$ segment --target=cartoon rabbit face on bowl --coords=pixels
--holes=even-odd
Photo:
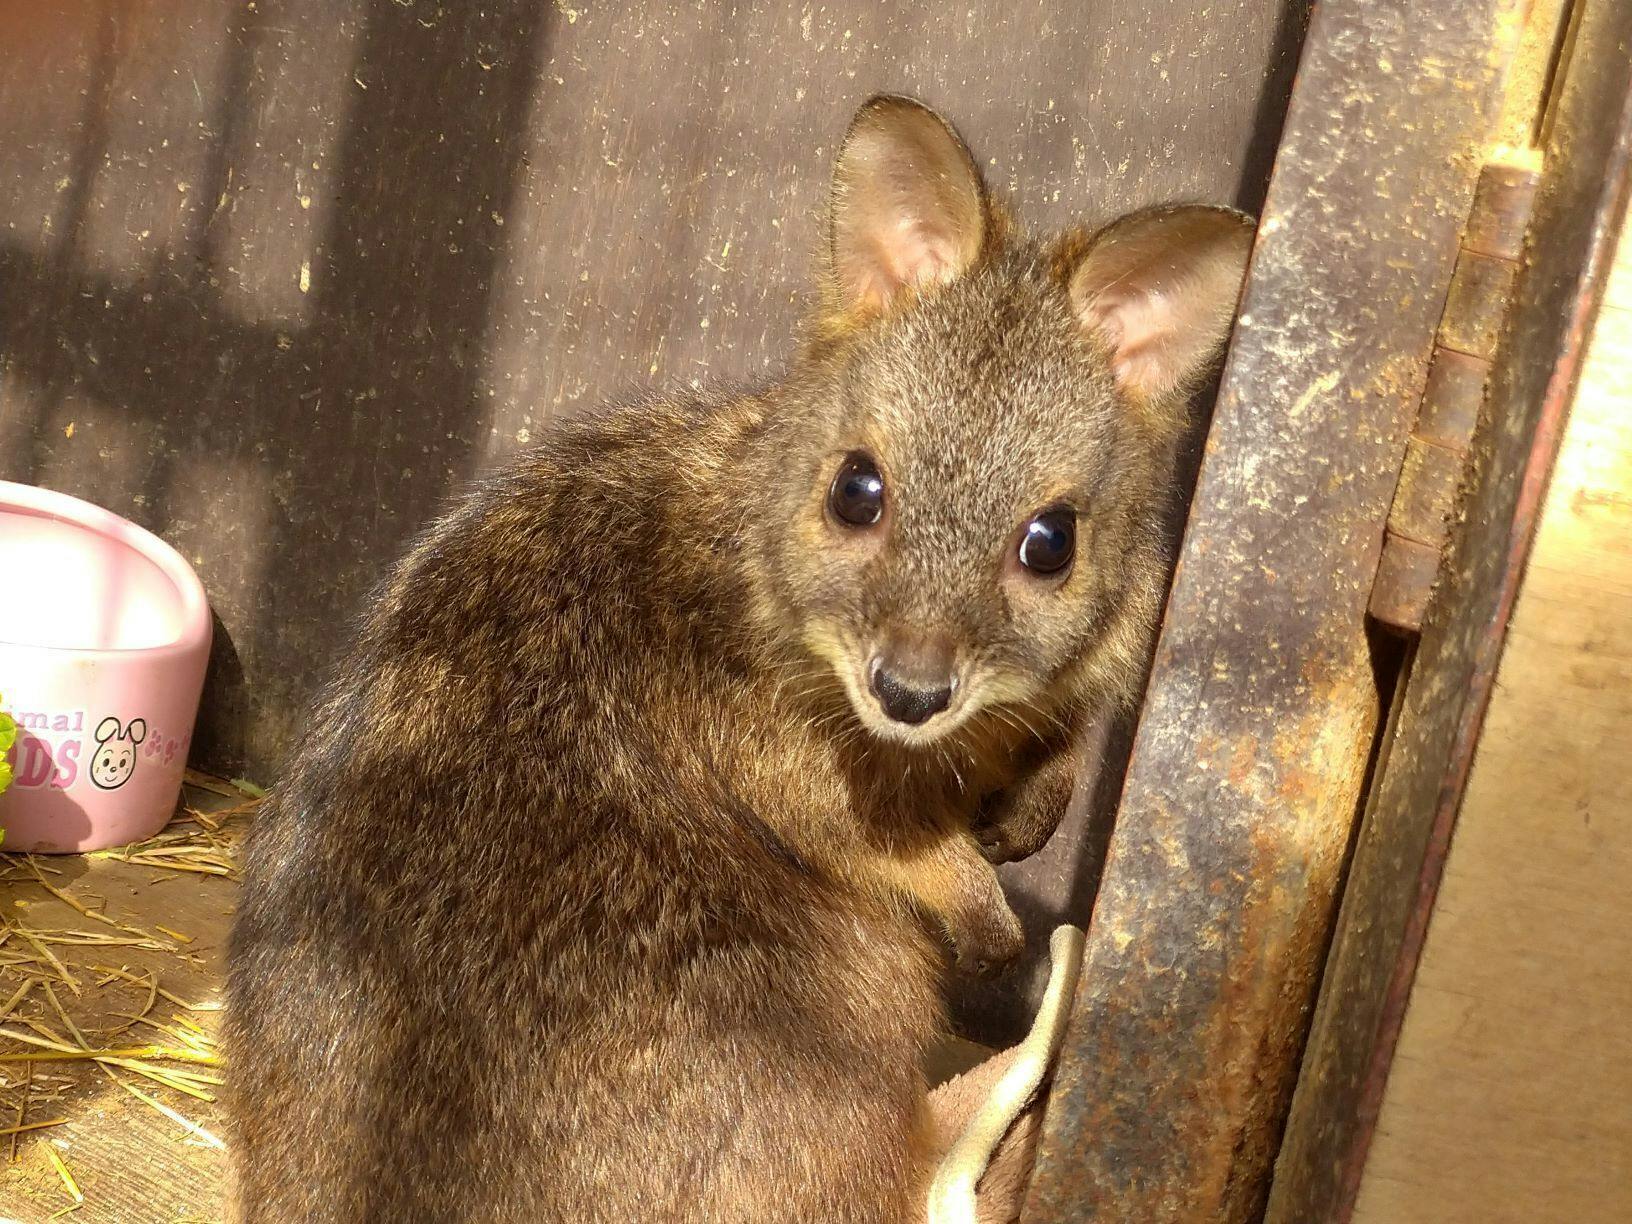
[[[90,774],[92,782],[101,789],[110,790],[116,789],[128,781],[135,769],[137,755],[136,750],[146,737],[147,731],[145,719],[133,718],[127,726],[122,727],[117,717],[109,716],[97,725],[95,739],[99,745],[90,763]]]

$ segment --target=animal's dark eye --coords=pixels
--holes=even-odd
[[[828,497],[829,506],[836,519],[853,526],[862,527],[875,525],[882,516],[884,503],[884,482],[873,461],[863,453],[856,452],[846,456],[831,485]]]
[[[1052,575],[1060,573],[1069,566],[1074,556],[1076,516],[1074,511],[1066,507],[1058,507],[1045,511],[1033,518],[1025,527],[1018,548],[1018,559],[1025,568],[1038,575]]]

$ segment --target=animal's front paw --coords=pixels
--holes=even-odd
[[[994,823],[977,823],[971,830],[984,858],[993,865],[1005,864],[1026,857],[1029,851],[1010,837],[1002,825]]]
[[[983,976],[991,976],[1002,972],[1020,955],[1025,945],[1024,933],[1018,918],[1006,905],[990,908],[977,915],[970,915],[954,937],[957,965],[961,970]]]
[[[985,858],[994,865],[1030,857],[1041,849],[1058,827],[1069,805],[1075,780],[1074,763],[1068,753],[1061,752],[1011,786],[988,797],[972,824],[971,830]]]
[[[970,829],[984,856],[991,864],[1002,864],[1026,858],[1040,850],[1056,828],[1064,809],[1049,802],[1053,797],[1011,792],[995,796]]]

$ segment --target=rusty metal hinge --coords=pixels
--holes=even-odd
[[[1412,431],[1390,513],[1369,606],[1372,618],[1409,634],[1420,632],[1448,540],[1473,436],[1503,324],[1511,304],[1540,170],[1494,161],[1483,168],[1439,327],[1417,422]]]

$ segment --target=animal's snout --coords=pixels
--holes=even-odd
[[[931,689],[922,689],[911,686],[875,666],[870,686],[885,714],[893,720],[911,725],[919,725],[948,706],[953,692],[953,685]]]
[[[937,639],[896,645],[878,652],[869,665],[869,687],[886,716],[895,721],[910,725],[921,724],[948,707],[958,683],[949,644]]]

